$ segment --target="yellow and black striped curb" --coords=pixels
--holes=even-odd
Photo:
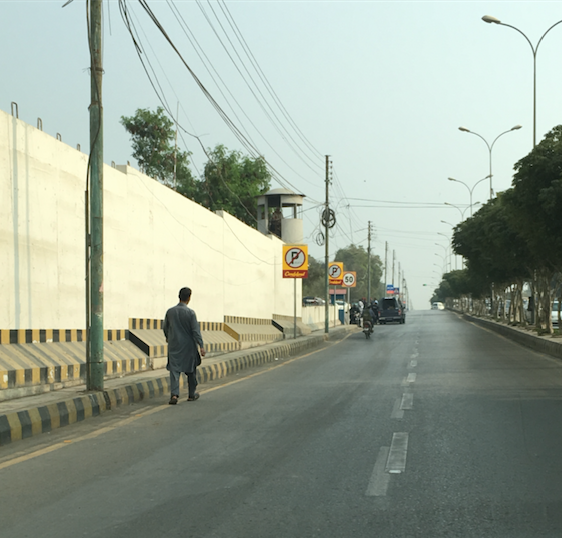
[[[169,376],[162,377],[100,392],[84,394],[75,398],[25,410],[6,414],[0,414],[0,446],[4,446],[14,441],[24,439],[84,420],[120,406],[163,395],[169,393]],[[290,356],[320,346],[326,338],[322,335],[310,337],[303,341],[278,344],[273,345],[267,349],[251,351],[240,357],[227,358],[217,363],[200,366],[197,371],[199,382],[204,383],[234,374],[244,369],[274,361],[277,358]],[[181,382],[185,386],[185,380],[182,375]]]

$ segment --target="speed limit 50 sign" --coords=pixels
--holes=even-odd
[[[356,287],[356,272],[350,271],[344,272],[342,285],[345,287]]]

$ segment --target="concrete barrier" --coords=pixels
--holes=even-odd
[[[558,358],[562,358],[562,340],[558,340],[554,339],[550,336],[539,336],[523,329],[517,327],[505,325],[494,321],[475,317],[465,313],[462,315],[464,319],[491,330],[508,338],[513,341],[531,349],[551,355]]]

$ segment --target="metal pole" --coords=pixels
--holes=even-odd
[[[329,277],[328,273],[329,257],[329,156],[326,154],[325,161],[325,238],[325,333],[329,334]]]
[[[102,95],[102,0],[92,0],[90,6],[90,30],[89,41],[91,61],[91,90],[90,121],[90,178],[91,188],[90,203],[91,255],[90,270],[91,289],[90,293],[91,303],[90,362],[88,366],[89,374],[87,389],[99,391],[104,389],[103,310],[103,118]]]
[[[177,187],[177,142],[178,132],[179,110],[179,100],[177,103],[177,112],[175,121],[176,125],[175,137],[174,158],[174,175],[173,177],[174,187]]]
[[[371,278],[370,274],[371,262],[371,221],[368,221],[368,246],[367,250],[368,256],[368,289],[367,300],[370,304],[371,296]]]
[[[387,293],[387,281],[388,283],[387,276],[388,256],[388,243],[389,242],[385,241],[385,256],[384,277],[384,288],[383,292],[385,297]]]
[[[297,279],[295,278],[293,279],[294,283],[294,339],[298,338],[297,337],[297,283],[296,285]]]
[[[392,270],[392,282],[391,282],[393,287],[394,287],[394,283],[395,265],[395,250],[393,250]]]

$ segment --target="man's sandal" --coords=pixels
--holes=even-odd
[[[172,395],[170,400],[169,403],[171,405],[176,405],[178,402],[178,396],[176,395]]]
[[[187,401],[195,401],[195,400],[199,399],[200,395],[199,393],[195,393],[194,396],[190,397],[188,397]]]

